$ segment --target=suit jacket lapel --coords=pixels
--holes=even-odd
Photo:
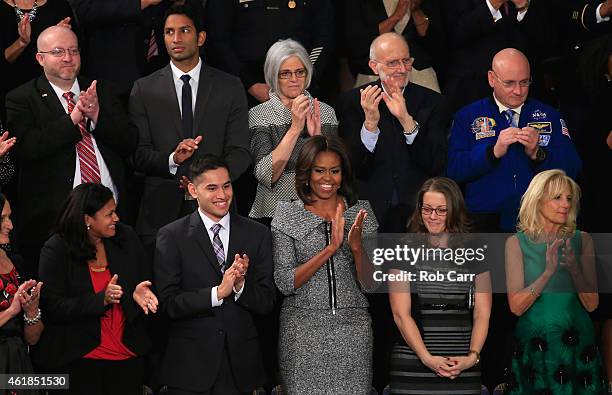
[[[169,111],[174,127],[174,131],[178,137],[178,141],[183,140],[182,132],[181,115],[171,67],[169,63],[166,67],[159,71],[158,88],[154,90],[163,93],[159,95],[159,110],[164,112]]]
[[[220,268],[215,254],[214,253],[213,247],[204,224],[197,211],[196,211],[190,215],[189,223],[190,225],[187,237],[196,241],[196,243],[202,250],[208,263],[213,267],[219,278],[222,278]]]
[[[242,220],[238,214],[234,213],[230,215],[230,233],[228,250],[228,254],[226,258],[226,269],[230,267],[234,260],[235,254],[239,254],[243,255],[244,251],[240,246],[245,246],[247,241],[245,233],[242,228]]]
[[[48,108],[50,112],[59,114],[60,113],[66,113],[63,106],[47,79],[43,76],[40,76],[37,81],[36,84],[38,92],[42,101]]]
[[[200,72],[196,101],[194,117],[194,129],[192,132],[192,136],[196,136],[202,134],[201,126],[206,106],[212,91],[212,87],[214,82],[210,74],[206,72],[206,65],[202,64]]]

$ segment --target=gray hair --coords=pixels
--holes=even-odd
[[[305,89],[307,89],[311,83],[313,71],[313,66],[306,50],[300,43],[292,39],[285,39],[283,40],[279,40],[270,47],[266,55],[266,59],[264,65],[264,74],[266,83],[270,86],[272,92],[278,92],[279,90],[278,81],[280,68],[283,62],[289,58],[294,56],[298,58],[302,63],[307,72],[305,84]]]

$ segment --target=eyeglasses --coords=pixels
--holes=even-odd
[[[397,59],[385,62],[382,62],[375,59],[370,59],[373,61],[379,63],[384,64],[386,67],[395,69],[400,68],[401,64],[407,68],[411,68],[414,62],[414,58],[410,57],[410,58]]]
[[[77,56],[81,53],[79,48],[70,48],[66,49],[62,48],[55,48],[49,51],[38,51],[38,53],[45,54],[49,54],[55,57],[59,58],[64,57],[66,53],[68,53],[72,56]]]
[[[284,70],[286,71],[281,71],[279,74],[279,78],[282,79],[289,79],[294,75],[296,76],[295,77],[299,79],[304,78],[307,74],[307,70],[305,69],[297,69],[299,70],[292,71]]]
[[[503,80],[497,75],[495,71],[491,70],[494,75],[498,80],[506,89],[510,89],[514,87],[515,87],[517,83],[521,88],[525,88],[530,86],[532,82],[531,78],[519,81]]]
[[[422,214],[427,215],[427,216],[432,214],[432,212],[435,212],[437,216],[438,216],[442,217],[447,215],[448,211],[447,207],[441,206],[435,208],[428,206],[422,206],[421,209]]]

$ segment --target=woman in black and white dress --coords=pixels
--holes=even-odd
[[[401,268],[407,270],[418,270],[417,280],[390,284],[389,296],[394,319],[401,336],[395,343],[391,351],[390,384],[391,393],[446,394],[464,395],[481,393],[480,368],[478,364],[481,350],[487,336],[492,300],[490,290],[490,275],[483,263],[465,263],[421,260],[412,267]],[[457,246],[457,239],[464,240],[461,234],[468,232],[465,204],[460,189],[454,181],[444,177],[436,177],[426,181],[418,194],[418,205],[409,223],[409,232],[420,241],[415,245],[444,249]],[[445,281],[421,281],[421,271],[429,273],[443,273]],[[473,281],[448,281],[460,278],[458,274],[475,274]],[[451,270],[458,272],[456,277],[446,276]]]

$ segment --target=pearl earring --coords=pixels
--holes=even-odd
[[[91,227],[91,225],[89,224],[86,225],[87,231],[90,231]]]

